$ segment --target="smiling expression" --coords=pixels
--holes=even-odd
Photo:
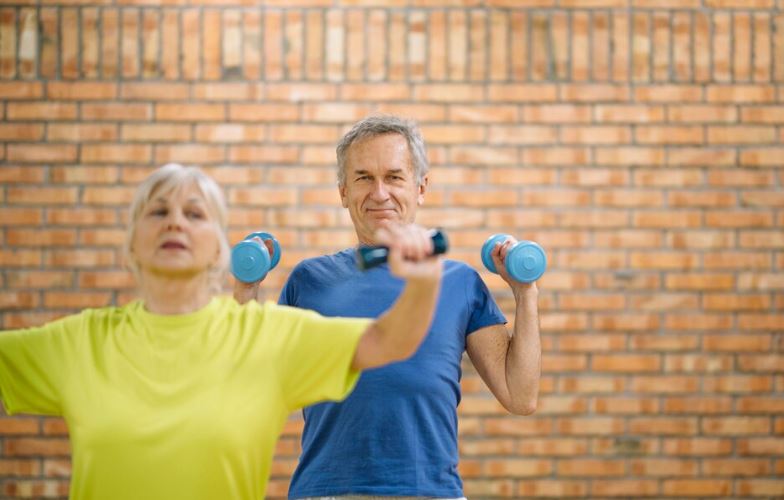
[[[427,182],[427,175],[419,185],[414,174],[409,148],[406,140],[401,134],[391,133],[368,138],[353,144],[346,153],[345,168],[345,185],[339,186],[343,207],[348,209],[360,243],[373,244],[373,236],[381,220],[391,220],[401,223],[413,223],[418,205],[422,205]]]

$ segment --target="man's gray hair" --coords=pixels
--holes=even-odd
[[[342,138],[338,144],[336,150],[338,166],[338,182],[340,186],[344,186],[346,182],[345,160],[349,149],[353,144],[366,139],[382,135],[394,133],[402,135],[406,140],[408,144],[414,175],[418,185],[422,184],[429,169],[423,137],[418,127],[414,121],[390,115],[372,115],[356,123]]]

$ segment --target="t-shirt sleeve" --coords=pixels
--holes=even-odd
[[[471,313],[466,334],[470,334],[482,328],[493,325],[500,324],[505,324],[507,321],[484,282],[476,272],[472,270],[470,282],[471,286],[466,287],[467,298]]]
[[[308,310],[270,305],[267,316],[274,319],[271,326],[279,330],[277,337],[280,341],[279,373],[283,395],[289,409],[293,410],[325,400],[339,401],[346,397],[357,382],[360,372],[352,369],[351,365],[360,338],[372,320],[356,318],[328,318]]]
[[[27,413],[49,415],[62,415],[62,390],[69,371],[69,341],[81,323],[80,315],[75,315],[35,328],[5,331],[0,332],[0,396],[8,414]]]

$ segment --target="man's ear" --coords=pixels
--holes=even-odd
[[[421,206],[424,202],[424,196],[426,192],[429,181],[429,176],[425,175],[422,180],[418,187],[418,193],[417,204]]]
[[[347,197],[346,186],[343,184],[338,184],[339,193],[341,198],[341,203],[343,207],[344,208],[348,208],[348,202]]]

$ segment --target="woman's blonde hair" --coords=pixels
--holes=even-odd
[[[230,250],[226,233],[227,221],[227,209],[222,190],[212,178],[196,167],[186,167],[179,164],[169,163],[157,169],[144,180],[137,188],[130,206],[128,228],[123,249],[126,262],[137,279],[140,278],[138,266],[132,256],[132,246],[138,221],[153,197],[158,194],[165,194],[175,191],[191,184],[195,184],[204,197],[211,218],[215,223],[215,230],[219,243],[219,255],[217,263],[210,271],[210,284],[216,293],[221,289],[224,276],[228,266]]]

